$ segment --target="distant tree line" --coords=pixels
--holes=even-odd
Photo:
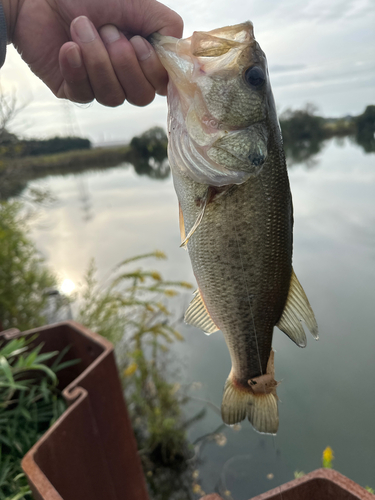
[[[364,149],[367,153],[371,152],[375,152],[375,105],[368,105],[366,109],[363,114],[358,116],[354,118],[355,128],[355,132],[356,140]]]
[[[74,137],[56,137],[44,140],[32,139],[19,139],[14,134],[10,134],[5,130],[0,135],[0,156],[6,158],[18,158],[28,156],[35,156],[52,154],[75,150],[90,149],[92,145],[90,140],[86,138]]]
[[[285,151],[288,158],[292,163],[298,163],[303,162],[320,151],[325,140],[334,137],[352,137],[358,144],[362,146],[367,153],[375,152],[375,105],[369,105],[361,115],[355,116],[348,116],[341,118],[324,118],[316,114],[316,109],[313,105],[309,104],[303,109],[299,110],[286,110],[280,117],[280,121]]]

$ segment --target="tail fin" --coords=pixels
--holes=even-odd
[[[249,380],[246,387],[237,382],[232,372],[230,374],[225,385],[222,403],[221,412],[224,423],[232,425],[241,421],[247,416],[254,429],[262,433],[276,434],[279,424],[276,387],[278,383],[274,380],[273,359],[273,350],[271,352],[266,374]]]

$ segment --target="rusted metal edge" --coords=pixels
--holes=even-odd
[[[375,496],[356,483],[340,473],[332,469],[320,468],[301,477],[293,480],[269,491],[249,499],[252,500],[265,500],[280,499],[282,495],[284,500],[302,498],[308,500],[318,498],[330,498],[340,500],[340,498],[359,500],[374,500]],[[343,494],[337,493],[333,496],[323,496],[320,491],[318,497],[316,494],[317,490],[332,488],[332,485],[336,486]],[[302,487],[305,491],[305,487],[311,490],[311,496],[305,493],[301,496]]]
[[[27,331],[22,333],[14,329],[0,333],[0,336],[7,340],[21,336],[29,336],[39,333],[36,343],[45,342],[42,351],[60,350],[67,345],[72,345],[68,355],[70,359],[81,359],[80,364],[59,372],[59,379],[62,383],[63,395],[68,405],[67,410],[29,451],[23,459],[22,465],[33,493],[35,500],[148,500],[147,491],[135,439],[129,419],[115,362],[112,343],[75,322],[67,321]]]
[[[24,457],[22,461],[22,467],[28,479],[29,484],[33,492],[33,494],[42,495],[41,498],[51,500],[64,500],[56,490],[43,472],[39,467],[35,465],[34,455],[37,450],[46,440],[50,439],[51,434],[55,433],[55,427],[59,425],[59,419],[42,437],[37,443]],[[83,398],[87,398],[87,391],[81,388],[76,388],[76,394],[77,396],[74,401],[61,418],[67,418],[70,414],[74,414],[76,407],[80,405]]]

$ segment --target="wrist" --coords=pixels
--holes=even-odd
[[[0,0],[2,4],[7,26],[7,35],[8,43],[11,43],[13,40],[13,36],[17,19],[20,0]]]

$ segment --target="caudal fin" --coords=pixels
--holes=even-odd
[[[278,427],[279,421],[276,389],[277,383],[274,379],[273,366],[273,351],[271,351],[270,359],[267,368],[267,373],[258,377],[249,380],[247,386],[238,383],[231,371],[225,385],[222,403],[221,412],[224,423],[231,425],[243,421],[247,416],[254,429],[261,433],[276,434]]]

